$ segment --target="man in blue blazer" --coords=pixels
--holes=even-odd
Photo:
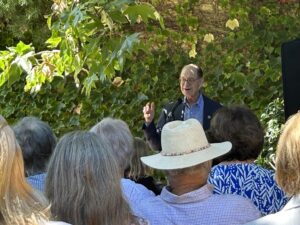
[[[144,134],[152,149],[160,151],[161,149],[161,143],[160,136],[162,128],[166,123],[175,120],[186,120],[190,118],[194,118],[198,120],[203,126],[204,130],[208,129],[210,125],[210,121],[214,112],[222,106],[217,102],[210,99],[201,93],[201,89],[203,85],[204,81],[203,74],[202,70],[196,64],[190,64],[183,67],[179,78],[181,91],[184,96],[176,101],[175,102],[171,102],[164,107],[161,113],[156,127],[154,120],[155,107],[153,102],[149,102],[145,105],[143,109],[144,117],[145,121],[143,125]]]

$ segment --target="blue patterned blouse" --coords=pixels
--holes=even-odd
[[[214,184],[214,194],[236,194],[241,195],[252,200],[255,205],[256,205],[263,215],[276,212],[280,210],[288,201],[288,197],[284,193],[278,186],[274,178],[274,172],[252,163],[234,163],[230,164],[219,164],[213,167],[209,176],[208,183]]]

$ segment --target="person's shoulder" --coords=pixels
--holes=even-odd
[[[220,207],[222,207],[222,209],[225,214],[228,213],[232,213],[243,221],[241,224],[257,219],[261,217],[261,214],[257,207],[253,204],[251,200],[246,198],[239,195],[229,194],[213,194],[214,202]]]
[[[274,214],[272,214],[262,217],[258,219],[245,224],[246,225],[286,225],[284,224],[293,225],[297,225],[299,224],[300,216],[300,209],[295,209],[291,210],[286,210],[280,211]]]
[[[144,197],[154,197],[155,195],[152,191],[148,190],[144,185],[138,184],[131,180],[129,179],[123,178],[122,177],[121,182],[122,189],[125,195],[133,195],[131,194],[137,195],[141,195]]]
[[[239,195],[231,194],[213,194],[214,197],[219,199],[220,202],[227,202],[225,203],[231,205],[231,207],[235,207],[234,206],[239,208],[240,206],[251,207],[251,208],[255,206],[254,205],[251,200]]]
[[[178,98],[177,100],[171,101],[165,104],[164,107],[165,109],[170,110],[174,105],[178,104],[182,104],[183,102],[183,98]]]
[[[210,104],[220,107],[222,107],[222,105],[218,102],[210,98],[203,94],[202,93],[203,100],[206,104]]]

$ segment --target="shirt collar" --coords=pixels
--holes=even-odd
[[[163,189],[160,195],[160,196],[164,201],[172,203],[187,203],[198,202],[207,198],[211,196],[213,193],[212,194],[213,187],[212,185],[206,184],[206,185],[198,189],[193,191],[179,196],[172,193],[165,187]]]
[[[194,104],[196,105],[200,105],[203,100],[203,96],[200,92],[200,94],[198,98],[196,103]],[[187,101],[186,96],[184,96],[183,103],[189,106],[189,103]]]

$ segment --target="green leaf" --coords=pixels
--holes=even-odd
[[[52,16],[49,16],[47,19],[47,25],[50,30],[51,28]]]
[[[17,45],[16,47],[9,47],[8,49],[13,52],[17,53],[19,55],[23,55],[29,52],[30,51],[34,51],[34,48],[30,46],[32,45],[30,44],[28,45],[24,44],[21,40]]]
[[[92,74],[91,76],[85,78],[84,82],[83,83],[83,87],[82,92],[86,92],[84,93],[88,96],[90,96],[91,90],[91,89],[96,87],[95,84],[95,82],[99,80],[99,79],[96,74]]]
[[[9,69],[8,68],[6,69],[1,73],[0,74],[0,87],[2,87],[2,85],[8,80],[9,72],[8,74]]]
[[[72,23],[73,27],[77,27],[78,24],[82,21],[84,16],[80,9],[77,7],[75,7],[72,11],[70,15],[70,17],[74,18],[73,19]]]
[[[114,25],[113,21],[109,15],[106,11],[102,10],[101,13],[101,22],[111,30],[113,29]]]
[[[105,5],[105,8],[108,9],[116,9],[120,10],[121,9],[125,6],[126,6],[135,2],[134,0],[115,0],[113,1],[109,1],[109,3]]]
[[[111,19],[116,22],[123,24],[128,23],[128,20],[127,19],[122,12],[118,11],[113,11],[115,12],[111,12],[110,15]]]
[[[132,51],[134,44],[139,43],[139,33],[135,33],[131,35],[126,37],[122,44],[120,49],[117,54],[118,57],[124,54],[124,52],[128,52],[130,53]]]
[[[9,69],[8,85],[10,86],[19,79],[21,74],[22,74],[22,71],[19,65],[16,64],[18,63],[12,63]]]
[[[50,45],[47,46],[51,48],[56,48],[61,41],[63,39],[60,37],[52,37],[50,38],[45,42]]]
[[[143,22],[148,23],[148,18],[150,18],[156,20],[158,20],[163,26],[163,21],[159,14],[152,5],[145,3],[140,3],[142,4],[128,6],[124,12],[123,13],[128,16],[128,17],[132,24],[133,23],[139,22],[139,18],[141,18]]]

